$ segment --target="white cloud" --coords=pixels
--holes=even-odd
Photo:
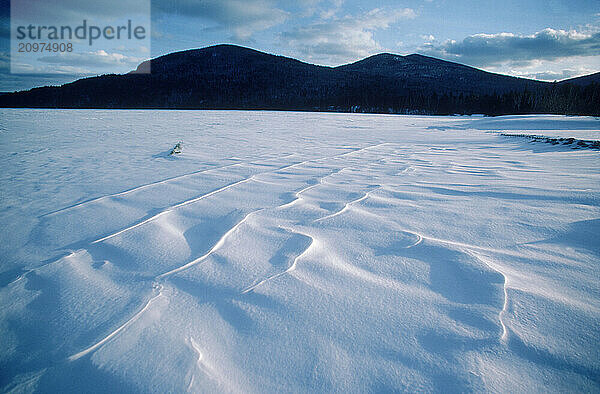
[[[424,54],[483,68],[489,71],[543,80],[558,80],[598,72],[600,68],[600,34],[598,26],[587,26],[580,30],[566,30],[547,28],[530,35],[525,35],[506,32],[491,34],[481,33],[467,37],[461,41],[449,40],[442,43],[425,43],[418,50]]]
[[[145,59],[125,55],[121,53],[115,52],[109,53],[104,50],[92,51],[94,52],[79,53],[71,52],[57,53],[56,55],[40,57],[36,60],[43,63],[61,66],[66,69],[72,68],[70,72],[75,69],[80,70],[87,70],[91,67],[92,68],[107,66],[113,66],[121,68],[124,66],[134,68]],[[77,71],[79,74],[83,71]]]
[[[299,27],[291,31],[285,32],[280,35],[282,44],[293,52],[292,55],[297,56],[309,61],[314,61],[320,64],[340,64],[373,54],[382,49],[381,45],[374,39],[374,32],[381,29],[387,29],[393,24],[403,19],[411,19],[416,17],[416,13],[410,8],[391,11],[380,9],[374,9],[360,16],[352,16],[334,17],[328,20],[322,20],[307,26]]]
[[[556,81],[570,78],[579,75],[583,75],[576,70],[570,70],[554,71],[544,71],[533,73],[525,74],[521,74],[517,71],[514,72],[520,76],[527,78],[534,79],[549,81]]]
[[[559,30],[547,28],[532,35],[520,35],[506,32],[493,34],[477,34],[467,37],[461,41],[449,40],[439,44],[427,43],[419,49],[422,53],[443,58],[465,62],[469,64],[481,66],[488,66],[509,61],[517,61],[526,62],[537,59],[544,59],[551,60],[574,56],[597,56],[600,52],[600,33],[593,31]]]
[[[600,71],[600,56],[586,57],[575,56],[575,57],[564,58],[553,60],[538,59],[527,61],[508,61],[481,68],[493,72],[521,77],[549,81],[560,80],[594,73]]]

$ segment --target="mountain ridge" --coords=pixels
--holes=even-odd
[[[542,91],[559,88],[564,85],[491,73],[469,66],[417,54],[402,56],[389,53],[374,55],[349,64],[334,67],[314,65],[292,58],[229,44],[219,45],[171,53],[143,62],[131,73],[105,75],[81,79],[58,87],[44,87],[0,96],[0,107],[82,108],[161,108],[200,109],[255,109],[441,114],[479,112],[488,114],[534,112],[547,109],[538,102],[544,99]],[[548,104],[554,112],[587,113],[594,103],[570,104],[565,97],[562,102]],[[588,89],[585,77],[573,84],[579,89]],[[139,73],[150,66],[151,74]],[[596,80],[592,79],[591,84],[595,86]]]

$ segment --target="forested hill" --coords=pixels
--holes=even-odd
[[[549,83],[490,73],[463,65],[420,55],[401,56],[390,54],[376,55],[351,64],[337,67],[318,66],[233,45],[220,45],[201,49],[173,53],[142,63],[137,71],[151,67],[151,74],[130,73],[122,75],[107,75],[83,79],[58,87],[44,87],[0,96],[0,107],[79,108],[171,108],[194,109],[256,109],[431,114],[460,114],[481,113],[491,115],[526,113],[550,113],[592,115],[600,115],[600,85],[597,74],[558,83]]]
[[[573,78],[559,82],[562,84],[569,84],[584,85],[582,86],[588,85],[592,83],[600,83],[600,72],[599,72],[597,73],[596,73],[584,76]]]

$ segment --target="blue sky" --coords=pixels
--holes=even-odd
[[[387,52],[402,54],[419,53],[470,65],[490,71],[547,80],[562,79],[600,71],[600,0],[523,0],[519,1],[415,0],[400,1],[312,0],[281,1],[273,0],[152,0],[151,44],[145,53],[115,46],[81,53],[72,61],[80,63],[62,68],[62,74],[43,74],[17,75],[9,73],[10,33],[9,2],[2,0],[2,28],[0,32],[0,90],[5,91],[66,82],[86,73],[95,74],[94,62],[103,62],[102,72],[128,72],[141,60],[179,50],[197,48],[220,43],[233,43],[322,65],[338,65],[354,61],[376,53]],[[98,4],[114,9],[114,0],[89,1],[90,7],[80,6],[88,1],[62,0],[50,3],[59,10],[61,6],[76,20],[98,13]],[[77,4],[77,12],[72,12],[73,4]],[[30,0],[48,4],[47,0]]]

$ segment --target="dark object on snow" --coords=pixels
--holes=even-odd
[[[169,155],[179,154],[182,153],[182,141],[178,142],[170,152]]]

